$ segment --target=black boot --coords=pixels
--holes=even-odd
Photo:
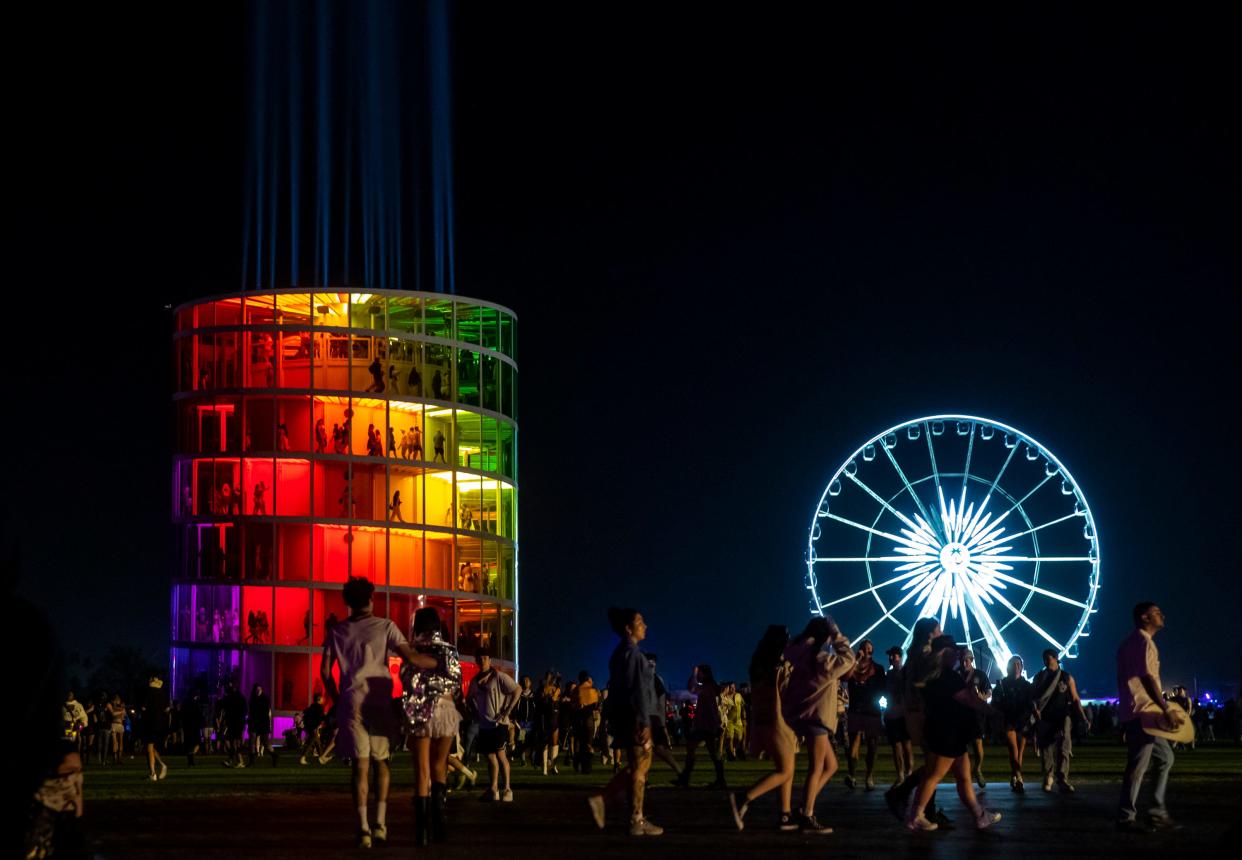
[[[724,765],[722,760],[717,760],[714,762],[716,777],[715,782],[708,788],[719,789],[727,789],[724,773]]]
[[[447,831],[446,813],[447,809],[447,787],[446,783],[433,782],[431,786],[430,807],[431,823],[430,830],[431,840],[438,843],[446,841]]]
[[[430,845],[430,830],[431,818],[429,797],[415,797],[414,802],[414,816],[415,830],[414,843],[416,847],[425,847]]]

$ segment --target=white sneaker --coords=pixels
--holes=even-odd
[[[168,773],[168,769],[165,763],[161,762],[160,770],[158,774],[158,779],[162,780],[166,778]]]
[[[913,832],[928,832],[937,830],[939,825],[928,820],[924,815],[921,814],[916,817],[911,818],[907,818],[905,825],[907,829]]]
[[[588,804],[593,819],[597,827],[602,830],[605,826],[605,802],[602,795],[591,795],[588,799]]]
[[[631,821],[630,830],[630,836],[658,836],[663,834],[663,829],[644,818]]]
[[[513,790],[506,788],[501,794],[500,798],[502,802],[513,802]]]
[[[150,773],[147,778],[147,781],[155,782],[159,779],[155,773]]]
[[[868,791],[873,791],[876,786],[874,776],[867,776],[865,783],[865,789]]]
[[[1047,792],[1051,792],[1053,784],[1054,778],[1052,774],[1045,775],[1043,782],[1043,791]]]
[[[1001,812],[992,812],[980,806],[979,811],[975,816],[975,820],[976,828],[982,830],[1001,820],[1002,816]]]
[[[748,804],[745,799],[745,795],[738,792],[729,792],[729,801],[731,812],[737,828],[740,831],[744,829],[744,819],[748,809]]]
[[[308,761],[304,755],[300,759],[300,764],[304,766],[308,765]]]

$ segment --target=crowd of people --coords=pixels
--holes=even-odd
[[[416,781],[416,830],[420,845],[447,838],[446,796],[481,778],[470,765],[482,758],[488,765],[483,801],[513,802],[512,767],[531,767],[548,776],[567,766],[585,774],[602,764],[614,776],[587,800],[592,819],[602,829],[609,806],[628,798],[629,830],[636,837],[663,833],[644,813],[645,789],[655,758],[669,769],[674,786],[690,788],[701,753],[713,766],[706,787],[724,791],[738,830],[758,797],[777,792],[779,829],[819,835],[833,832],[817,815],[816,800],[845,760],[843,783],[850,790],[874,791],[881,746],[888,745],[897,779],[883,795],[892,813],[914,832],[953,827],[953,819],[935,804],[935,787],[950,774],[975,827],[988,828],[1001,817],[984,806],[986,741],[1004,741],[1010,791],[1025,792],[1023,765],[1027,744],[1034,744],[1040,758],[1043,791],[1075,792],[1070,771],[1074,741],[1090,733],[1122,732],[1128,746],[1128,764],[1117,822],[1122,830],[1173,826],[1164,802],[1174,746],[1141,727],[1140,711],[1164,712],[1171,724],[1186,719],[1208,724],[1181,687],[1163,691],[1153,639],[1164,618],[1154,603],[1135,606],[1135,633],[1118,652],[1119,703],[1083,703],[1075,680],[1051,648],[1041,655],[1042,668],[1029,681],[1022,657],[1014,655],[995,684],[975,663],[975,657],[927,617],[916,622],[909,648],[889,647],[881,667],[870,639],[851,644],[829,617],[815,617],[793,638],[783,626],[769,626],[755,648],[745,682],[720,681],[707,663],[692,667],[684,691],[670,689],[646,645],[647,625],[634,609],[610,609],[608,622],[618,638],[602,688],[586,669],[567,679],[554,670],[516,680],[494,666],[486,649],[478,651],[476,675],[464,685],[456,648],[445,640],[436,609],[419,609],[408,635],[371,611],[372,585],[351,577],[343,593],[352,615],[327,629],[319,691],[286,732],[281,747],[305,765],[341,759],[351,763],[360,847],[385,841],[389,756],[398,739],[413,752]],[[71,691],[64,704],[65,733],[85,759],[104,766],[142,755],[151,781],[167,778],[166,754],[182,754],[191,767],[201,753],[221,754],[226,768],[278,762],[271,698],[259,684],[246,696],[233,683],[214,701],[198,693],[181,702],[170,701],[162,679],[155,676],[132,707],[118,694],[79,702]],[[770,761],[773,770],[748,788],[730,788],[724,763],[749,757]],[[1137,821],[1136,799],[1142,773],[1155,761],[1155,803],[1143,824]],[[402,711],[395,712],[389,654],[404,661]],[[1236,736],[1237,707],[1232,703],[1210,719]],[[806,772],[796,808],[794,776],[798,756],[804,757]],[[374,770],[374,821],[368,810]]]

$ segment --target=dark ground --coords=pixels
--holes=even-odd
[[[985,804],[1003,813],[1004,819],[987,832],[975,833],[948,783],[939,790],[940,803],[961,823],[956,831],[914,835],[903,830],[886,810],[881,792],[848,791],[836,776],[819,800],[819,817],[838,831],[830,837],[804,837],[771,829],[775,808],[767,798],[756,803],[741,834],[734,830],[725,794],[701,789],[682,791],[667,787],[668,770],[657,764],[647,804],[649,818],[667,828],[665,836],[641,842],[644,857],[679,857],[742,852],[784,855],[824,849],[836,857],[875,857],[895,853],[923,857],[994,856],[1070,857],[1127,854],[1184,856],[1236,849],[1242,794],[1242,748],[1224,747],[1179,753],[1170,790],[1170,809],[1186,826],[1183,831],[1144,838],[1117,834],[1112,828],[1122,757],[1119,746],[1084,747],[1075,754],[1076,795],[1041,792],[1034,760],[1027,760],[1028,794],[1011,794],[1006,782],[992,782]],[[180,757],[169,757],[170,777],[158,785],[142,782],[144,766],[131,762],[120,768],[92,769],[88,775],[86,827],[99,856],[112,858],[181,856],[213,858],[268,857],[320,858],[353,853],[353,817],[347,792],[347,772],[340,766],[300,768],[289,755],[274,769],[264,765],[236,773],[220,767],[218,758],[206,758],[191,772]],[[450,801],[453,826],[451,843],[434,847],[427,854],[445,858],[572,857],[633,857],[637,846],[625,831],[625,811],[613,808],[606,831],[595,830],[585,804],[588,785],[603,782],[610,774],[598,766],[591,778],[572,774],[567,764],[559,777],[544,777],[527,768],[514,769],[514,804],[481,804],[477,792],[454,792]],[[407,856],[413,852],[409,757],[401,756],[394,764],[394,795],[390,802],[390,842],[371,855]],[[728,764],[730,783],[745,786],[767,770],[764,763]],[[1003,774],[1003,750],[989,748],[992,777]],[[891,765],[879,771],[881,790],[891,779]]]

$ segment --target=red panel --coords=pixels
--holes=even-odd
[[[270,644],[272,640],[273,590],[270,586],[243,586],[242,591],[242,635],[244,644]]]
[[[276,461],[276,491],[275,495],[276,513],[281,516],[310,516],[310,462],[306,460],[297,460],[281,459]]]
[[[311,655],[286,653],[277,653],[276,658],[276,681],[273,699],[277,710],[302,710],[310,704],[310,680],[308,676]]]
[[[390,536],[390,553],[389,584],[396,586],[419,588],[423,587],[423,542],[420,537],[421,533],[393,531]]]
[[[273,463],[271,459],[248,459],[243,460],[242,474],[243,513],[250,515],[274,515],[272,488],[275,483],[274,478]]]
[[[275,589],[275,645],[303,645],[310,644],[311,620],[308,590],[300,587],[284,587]]]

